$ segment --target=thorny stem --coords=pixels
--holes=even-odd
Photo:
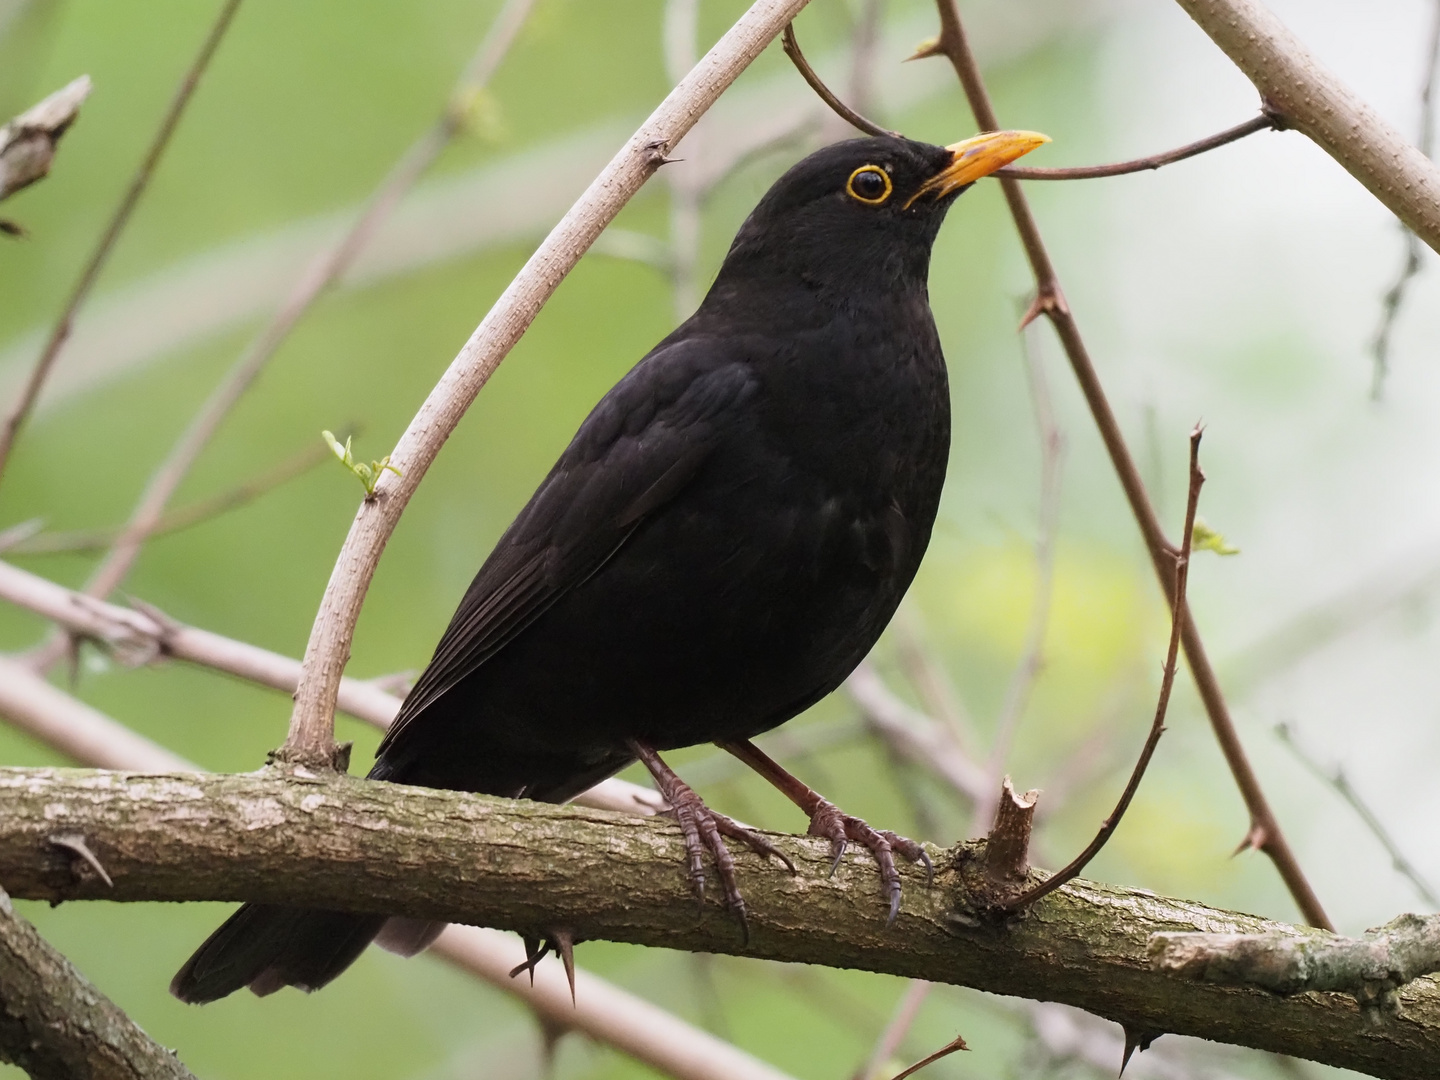
[[[1037,283],[1037,294],[1030,311],[1048,316],[1066,352],[1146,544],[1166,598],[1173,601],[1175,547],[1167,540],[1067,302],[1020,183],[1004,176],[999,180]],[[1272,859],[1306,920],[1316,927],[1334,928],[1288,845],[1241,744],[1197,628],[1187,608],[1182,614],[1181,642],[1204,707],[1250,815],[1251,825],[1243,846],[1258,847]],[[999,130],[999,123],[975,59],[967,43],[955,0],[935,0],[942,29],[933,51],[950,59],[981,130]]]
[[[1418,274],[1422,267],[1422,246],[1417,234],[1401,224],[1405,245],[1401,268],[1396,279],[1383,297],[1380,322],[1372,343],[1373,367],[1371,394],[1372,400],[1380,400],[1389,368],[1389,357],[1392,333],[1411,280]],[[1420,117],[1417,147],[1427,158],[1433,156],[1434,126],[1434,92],[1440,60],[1440,2],[1436,2],[1426,56],[1425,73],[1420,95]]]
[[[1195,516],[1204,475],[1199,465],[1198,455],[1202,432],[1198,425],[1190,434],[1189,485],[1181,549],[1175,557],[1172,596],[1172,622],[1162,680],[1151,729],[1127,784],[1112,813],[1105,819],[1095,837],[1072,862],[1039,884],[1006,901],[1004,907],[1008,910],[1022,910],[1077,877],[1113,835],[1139,786],[1165,727],[1164,723],[1176,673],[1183,618],[1186,608],[1185,596]]]
[[[201,78],[231,23],[241,0],[225,0],[199,51],[182,80],[148,150],[96,247],[85,265],[18,398],[0,423],[0,474],[2,478],[19,431],[28,417],[70,333],[78,310],[88,296],[157,167]]]

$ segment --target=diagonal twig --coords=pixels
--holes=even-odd
[[[0,474],[2,478],[15,441],[63,347],[80,307],[86,299],[155,171],[202,76],[232,21],[241,0],[224,0],[213,24],[179,86],[144,157],[96,247],[85,265],[20,394],[0,423]]]
[[[1195,516],[1204,475],[1199,466],[1198,455],[1202,433],[1198,425],[1190,435],[1189,484],[1182,545],[1174,560],[1174,568],[1171,628],[1160,690],[1150,732],[1119,800],[1095,836],[1082,852],[1066,866],[1039,884],[1006,901],[1004,905],[1007,910],[1021,910],[1076,878],[1113,835],[1136,792],[1165,728],[1164,724],[1177,668],[1183,618],[1186,608],[1185,596]]]
[[[1139,527],[1167,599],[1173,600],[1173,560],[1177,550],[1165,535],[1062,290],[1031,209],[1018,181],[1002,177],[1000,183],[1038,285],[1031,313],[1047,315],[1061,341]],[[1334,928],[1294,856],[1244,751],[1196,625],[1187,608],[1182,614],[1181,641],[1198,691],[1218,741],[1250,815],[1251,824],[1244,845],[1258,848],[1271,858],[1308,923],[1327,929]],[[950,59],[981,129],[999,130],[999,124],[975,58],[970,49],[954,0],[936,0],[941,26],[935,53]]]

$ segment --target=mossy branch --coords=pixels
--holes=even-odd
[[[904,905],[895,926],[887,928],[875,867],[866,855],[849,855],[833,878],[827,878],[828,844],[811,838],[775,838],[800,869],[794,877],[746,851],[735,852],[751,915],[749,946],[714,896],[697,910],[684,875],[680,834],[672,822],[340,778],[133,774],[75,770],[0,770],[0,878],[15,897],[50,900],[246,900],[386,912],[532,932],[565,925],[579,937],[879,971],[1075,1005],[1140,1031],[1181,1033],[1299,1056],[1396,1080],[1431,1078],[1440,1055],[1440,991],[1432,979],[1420,978],[1398,991],[1399,1014],[1372,1024],[1349,995],[1319,992],[1284,998],[1261,990],[1193,982],[1152,969],[1147,950],[1152,934],[1192,932],[1326,936],[1309,930],[1125,889],[1075,880],[1018,919],[999,924],[983,914],[988,902],[982,862],[974,844],[932,853],[940,872],[928,890],[922,872],[906,871]],[[61,833],[82,838],[114,883],[106,887],[89,863],[50,839]]]

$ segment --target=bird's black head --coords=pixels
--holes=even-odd
[[[832,144],[804,158],[776,181],[739,230],[715,286],[721,296],[742,283],[751,284],[780,277],[824,291],[834,287],[853,297],[858,287],[868,291],[925,286],[931,247],[949,205],[969,185],[1048,140],[1032,132],[991,132],[946,148],[897,137],[863,138]]]

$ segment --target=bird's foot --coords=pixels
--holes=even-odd
[[[888,926],[897,917],[901,895],[900,876],[893,857],[896,851],[912,862],[922,863],[927,871],[927,887],[933,879],[934,869],[931,860],[918,843],[888,831],[876,830],[861,819],[844,813],[782,767],[747,739],[716,743],[757,771],[806,813],[810,819],[809,834],[831,840],[833,857],[830,873],[834,873],[851,841],[861,844],[873,854],[880,869],[883,891],[889,902]]]
[[[923,863],[927,871],[927,885],[933,878],[933,864],[920,844],[888,830],[877,830],[860,818],[842,812],[833,804],[821,798],[810,816],[809,835],[830,839],[832,849],[831,877],[835,873],[850,841],[858,843],[870,851],[879,866],[883,893],[889,900],[888,925],[893,923],[898,913],[901,900],[901,880],[893,857],[896,852],[913,862]]]
[[[693,790],[646,744],[631,740],[631,747],[650,772],[680,826],[684,840],[689,881],[697,901],[703,902],[705,884],[704,853],[707,849],[714,861],[727,907],[740,924],[745,941],[749,942],[749,931],[745,904],[736,880],[734,861],[724,841],[725,837],[743,842],[762,856],[772,856],[785,864],[792,874],[797,872],[791,860],[768,840],[732,819],[709,808]]]

